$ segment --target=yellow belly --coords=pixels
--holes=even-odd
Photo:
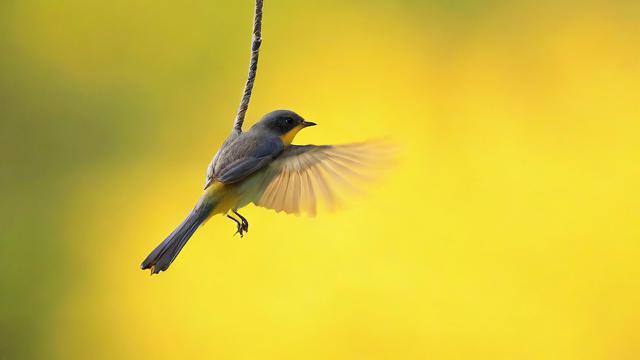
[[[216,204],[210,216],[221,214],[225,214],[235,207],[239,199],[238,187],[234,184],[228,185],[218,182],[214,182],[205,192],[205,196]]]

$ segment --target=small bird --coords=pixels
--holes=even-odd
[[[267,114],[246,132],[235,128],[218,151],[208,167],[203,194],[189,215],[168,237],[153,250],[141,264],[143,270],[150,269],[152,275],[167,270],[194,232],[213,215],[223,214],[236,223],[236,231],[241,237],[248,232],[249,222],[237,210],[253,203],[258,206],[294,214],[307,213],[315,216],[317,202],[321,198],[331,204],[335,202],[335,183],[350,187],[350,180],[366,177],[364,170],[380,159],[378,142],[330,146],[304,145],[291,145],[299,130],[316,125],[292,111],[286,110],[277,110]]]

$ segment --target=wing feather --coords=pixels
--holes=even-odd
[[[303,204],[306,205],[306,210],[309,215],[315,216],[316,212],[316,199],[314,189],[311,180],[311,178],[308,172],[303,170],[301,172],[303,179],[303,183],[305,187],[306,191],[304,202]]]
[[[256,205],[287,213],[315,215],[319,204],[323,203],[332,210],[338,204],[341,190],[358,193],[360,188],[354,183],[370,179],[380,170],[384,169],[385,161],[389,159],[389,153],[384,151],[384,143],[362,143],[335,146],[321,146],[309,145],[301,146],[291,145],[277,158],[268,165],[264,173],[264,178],[261,182],[262,190],[257,192],[257,196],[252,200]]]

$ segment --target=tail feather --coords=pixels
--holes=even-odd
[[[187,217],[168,237],[153,250],[141,264],[141,269],[151,269],[151,274],[156,274],[166,270],[171,264],[185,245],[201,224],[205,222],[214,207],[213,204],[202,201],[201,200]]]

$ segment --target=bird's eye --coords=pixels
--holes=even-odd
[[[287,124],[289,125],[293,124],[293,119],[291,118],[287,118],[286,121]]]

